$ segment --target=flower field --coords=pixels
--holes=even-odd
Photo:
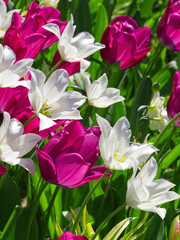
[[[0,0],[0,170],[0,239],[5,240],[156,240],[180,240],[180,64],[180,0],[172,0],[42,0],[36,1]]]

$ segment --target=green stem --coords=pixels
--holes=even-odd
[[[143,80],[147,75],[148,77],[148,75],[151,70],[153,65],[155,64],[156,60],[163,48],[163,47],[159,42],[159,44],[154,55],[151,60],[149,64],[148,63],[148,67],[147,67],[145,72],[143,76]]]
[[[48,224],[48,222],[52,209],[53,205],[55,200],[60,187],[58,186],[56,186],[56,189],[55,189],[49,205],[47,211],[47,212],[44,223],[44,233],[46,233]]]
[[[24,125],[24,127],[32,120],[37,116],[35,115],[34,115],[26,121],[23,125]]]
[[[82,108],[80,111],[81,114],[89,105],[90,104],[87,104],[83,107]]]
[[[47,81],[50,76],[60,65],[63,61],[62,58],[51,70],[47,75],[46,78],[45,83]]]
[[[33,219],[34,216],[37,210],[38,205],[40,200],[40,198],[43,192],[48,184],[48,183],[43,181],[41,186],[39,187],[39,191],[37,193],[35,197],[31,211],[28,219],[27,220],[27,227],[25,236],[25,240],[29,240],[30,239],[29,237],[32,223]]]
[[[120,206],[107,217],[100,225],[96,231],[94,235],[91,239],[92,240],[94,240],[99,233],[102,229],[105,224],[111,220],[111,218],[112,218],[126,206],[126,203],[125,203]]]
[[[169,128],[173,126],[174,122],[180,117],[180,111],[169,123],[161,133],[156,140],[154,144],[155,147],[157,147],[159,142],[160,141],[162,137]]]
[[[82,204],[78,214],[75,220],[75,222],[73,226],[72,233],[75,233],[76,228],[79,222],[79,220],[85,206],[86,206],[92,195],[96,189],[101,183],[107,175],[108,174],[110,170],[108,169],[96,183],[90,191],[84,200]]]

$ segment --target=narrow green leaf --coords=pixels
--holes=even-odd
[[[136,218],[128,218],[124,220],[119,223],[112,229],[111,230],[105,237],[103,240],[117,240],[126,227],[128,226],[130,222],[134,220]]]
[[[179,144],[173,149],[172,149],[162,161],[161,163],[162,167],[162,169],[165,169],[169,167],[177,158],[178,157],[180,156],[180,144]]]

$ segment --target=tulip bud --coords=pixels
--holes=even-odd
[[[100,53],[103,60],[108,63],[111,64],[120,60],[120,68],[125,69],[133,66],[142,61],[142,59],[146,56],[150,49],[149,45],[152,33],[150,28],[146,26],[138,29],[138,25],[133,19],[125,15],[115,17],[112,21],[107,27],[104,32],[101,41],[106,47],[106,48],[100,50]]]
[[[172,51],[180,51],[180,28],[179,24],[177,24],[180,20],[180,1],[178,0],[169,0],[168,6],[167,7],[158,25],[157,34],[157,36],[162,45],[163,45]]]
[[[176,240],[180,239],[180,215],[178,216],[176,216],[172,222],[170,229],[169,236],[169,240]]]

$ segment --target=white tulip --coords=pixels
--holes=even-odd
[[[167,125],[170,121],[168,117],[167,111],[165,107],[164,106],[165,98],[160,96],[160,94],[159,92],[155,92],[150,104],[150,105],[148,108],[147,115],[150,120],[150,128],[152,128],[154,130],[159,130],[159,132],[162,132],[163,130]]]
[[[91,83],[89,76],[89,75],[86,74],[86,84],[85,84],[89,105],[100,108],[105,108],[117,102],[123,101],[124,99],[124,97],[120,96],[120,90],[119,90],[115,88],[107,88],[108,82],[108,80],[106,74],[103,74],[100,78],[96,80]]]
[[[158,150],[150,143],[143,144],[139,144],[135,143],[130,145],[130,140],[131,132],[129,129],[130,125],[128,121],[125,117],[120,118],[112,128],[108,121],[100,116],[96,115],[98,124],[99,124],[102,133],[101,134],[99,142],[100,153],[105,165],[111,169],[119,170],[123,170],[131,168],[135,165],[137,166],[141,163],[146,161],[152,153]]]
[[[4,48],[0,43],[0,87],[6,88],[4,87],[9,87],[13,88],[21,85],[24,86],[28,88],[30,88],[30,81],[27,80],[19,81],[27,72],[28,71],[28,67],[32,65],[33,61],[33,59],[25,59],[21,60],[16,63],[14,63],[16,59],[16,56],[14,52],[8,46],[4,46]]]
[[[27,170],[32,174],[34,175],[35,171],[35,167],[33,162],[32,159],[28,158],[20,158],[23,156],[33,149],[33,148],[41,138],[39,135],[32,133],[27,134],[23,134],[24,130],[24,128],[21,122],[14,118],[10,120],[10,116],[8,112],[3,112],[3,121],[0,127],[0,160],[7,163],[11,165],[17,165],[17,164],[21,166]]]
[[[135,170],[132,176],[128,181],[127,185],[126,202],[128,206],[145,211],[150,211],[156,213],[157,213],[163,220],[166,214],[166,209],[157,207],[158,206],[164,203],[175,200],[179,198],[180,198],[180,195],[174,192],[168,190],[170,189],[175,186],[175,185],[168,181],[163,179],[154,180],[155,177],[157,173],[158,167],[155,159],[151,158],[137,175],[135,177],[137,169],[136,167]]]
[[[76,26],[72,26],[74,22],[73,17],[71,13],[71,17],[62,34],[60,34],[60,31],[58,25],[51,23],[48,24],[42,27],[49,31],[53,33],[57,36],[59,40],[58,45],[58,49],[60,54],[63,61],[74,62],[79,62],[80,60],[81,70],[84,71],[89,65],[91,63],[83,58],[86,58],[98,50],[99,50],[105,47],[103,44],[97,43],[94,44],[94,40],[95,40],[93,36],[87,32],[82,32],[73,37],[75,30]]]
[[[35,113],[40,120],[40,130],[48,128],[56,124],[53,120],[68,119],[81,119],[80,112],[76,109],[83,104],[86,98],[78,92],[74,91],[64,91],[68,85],[69,81],[69,77],[67,73],[64,69],[58,69],[51,75],[46,83],[45,82],[46,77],[40,70],[36,70],[30,67],[31,77],[31,87],[28,94],[30,101]]]

